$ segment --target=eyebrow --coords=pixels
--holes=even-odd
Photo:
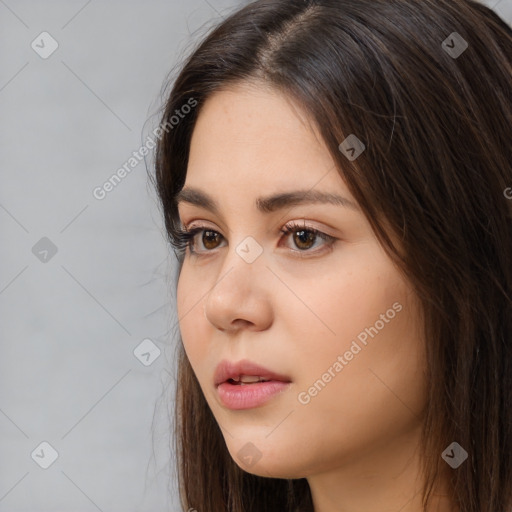
[[[306,204],[332,204],[349,208],[356,211],[360,211],[358,206],[350,200],[339,195],[315,190],[299,190],[279,193],[270,196],[257,198],[255,202],[258,210],[263,213],[271,213],[292,206]],[[186,202],[210,211],[215,214],[219,215],[219,204],[209,195],[198,188],[188,187],[181,190],[176,196],[176,204]]]

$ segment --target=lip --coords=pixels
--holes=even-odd
[[[290,378],[284,375],[276,373],[253,362],[245,359],[235,363],[225,360],[224,360],[217,366],[214,377],[214,385],[217,387],[228,380],[237,378],[241,375],[259,376],[266,380],[285,382],[291,382]]]
[[[291,382],[290,378],[284,375],[277,373],[248,360],[243,360],[235,363],[224,360],[217,366],[214,377],[214,383],[219,397],[222,404],[228,408],[237,410],[253,408],[262,405],[279,393],[288,388]],[[230,383],[228,380],[237,378],[241,375],[259,376],[268,382],[262,382],[243,385]]]

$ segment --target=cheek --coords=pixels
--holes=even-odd
[[[373,258],[373,265],[365,264],[364,259],[359,259],[359,266],[345,267],[353,269],[336,276],[326,276],[314,287],[305,300],[315,316],[298,304],[288,311],[289,328],[293,333],[301,361],[295,366],[305,369],[300,377],[300,391],[313,391],[310,406],[322,414],[326,411],[349,425],[359,424],[356,417],[367,415],[369,421],[421,413],[424,404],[426,363],[419,305],[412,290],[388,260]],[[293,317],[305,318],[306,314],[310,319],[293,327]]]
[[[195,375],[205,395],[206,400],[212,405],[211,388],[212,384],[211,380],[213,370],[220,360],[223,346],[220,344],[214,347],[211,342],[214,328],[205,315],[204,309],[208,295],[208,291],[212,289],[215,283],[208,280],[195,269],[189,271],[185,262],[178,280],[176,294],[178,321],[182,341],[185,352]]]
[[[329,410],[329,405],[338,401],[339,407],[336,412],[338,420],[345,423],[348,429],[353,424],[366,431],[366,436],[371,436],[376,424],[380,425],[382,432],[387,431],[391,434],[395,429],[419,418],[424,408],[426,395],[425,378],[426,362],[423,339],[421,335],[416,308],[407,299],[406,295],[393,294],[391,298],[383,297],[382,303],[378,300],[366,309],[367,316],[361,324],[359,317],[356,325],[351,324],[347,329],[348,335],[339,337],[335,347],[339,350],[330,350],[331,366],[340,354],[344,358],[343,368],[327,393],[319,400],[317,405],[320,409]],[[400,311],[393,310],[393,318],[385,314],[390,306],[398,303],[402,306]],[[381,312],[387,321],[379,319]],[[354,318],[358,315],[354,312]]]
[[[292,284],[297,300],[294,297],[275,302],[276,314],[288,319],[290,329],[294,332],[293,319],[301,319],[300,326],[309,335],[302,337],[306,340],[316,339],[322,343],[307,343],[304,349],[312,355],[321,347],[325,347],[328,352],[349,350],[351,341],[358,338],[362,343],[371,338],[370,332],[375,332],[375,323],[379,332],[397,329],[398,317],[403,316],[404,306],[403,301],[411,293],[398,273],[378,251],[367,247],[362,247],[343,256],[329,267],[307,280],[288,278],[288,282]]]
[[[344,355],[345,351],[332,351],[322,365],[316,366],[304,388],[306,392],[310,390],[316,394],[305,408],[312,407],[306,414],[307,421],[317,424],[315,428],[321,429],[324,422],[338,426],[343,439],[360,440],[362,444],[399,436],[418,422],[422,415],[426,402],[425,370],[426,366],[421,340],[403,331],[400,326],[390,324],[377,335],[369,340],[365,346],[359,343],[360,347],[349,362],[347,356],[343,357],[342,370],[332,378],[325,373],[337,359],[338,355]],[[338,440],[338,434],[332,432],[333,437]],[[330,382],[325,385],[322,382],[330,378]]]

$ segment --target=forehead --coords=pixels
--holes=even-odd
[[[241,84],[214,93],[202,106],[192,137],[187,171],[186,184],[192,184],[196,187],[216,188],[227,183],[246,188],[250,182],[252,188],[256,187],[262,192],[271,189],[282,190],[296,184],[295,189],[311,188],[321,181],[326,187],[338,186],[341,182],[332,157],[312,123],[301,110],[279,93],[264,86]]]
[[[315,129],[312,122],[302,110],[289,99],[277,91],[264,86],[240,84],[216,92],[206,101],[201,110],[193,133],[192,142],[199,138],[202,145],[206,144],[210,148],[237,150],[241,153],[252,149],[258,150],[261,157],[277,157],[283,152],[290,158],[292,151],[298,155],[316,153],[324,153],[327,149]]]

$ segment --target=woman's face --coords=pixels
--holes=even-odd
[[[425,402],[425,360],[417,306],[412,290],[380,246],[364,216],[337,171],[327,149],[297,111],[279,94],[246,86],[215,93],[203,107],[194,130],[184,189],[196,189],[209,196],[218,209],[198,205],[191,194],[178,204],[181,222],[186,229],[204,228],[192,241],[196,255],[187,251],[178,283],[177,300],[180,328],[185,350],[207,401],[221,429],[230,454],[241,468],[256,475],[286,478],[306,477],[354,465],[364,460],[385,462],[384,453],[405,461],[416,442]],[[235,384],[230,382],[215,386],[216,368],[223,361],[236,363],[248,360],[280,376],[283,382]],[[303,202],[307,192],[339,195],[352,203]],[[299,192],[293,205],[277,199],[262,210],[257,207],[259,198]],[[302,226],[285,235],[281,230],[294,223]],[[260,371],[247,369],[246,374],[258,378]],[[314,235],[312,228],[327,236]]]

